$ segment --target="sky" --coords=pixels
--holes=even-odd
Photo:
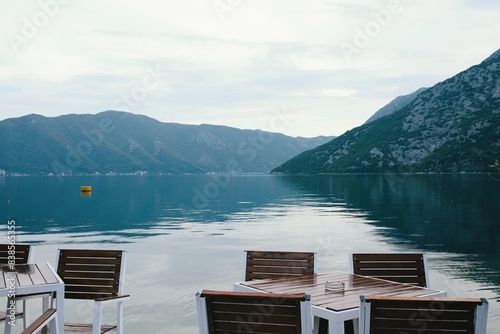
[[[38,0],[34,1],[3,1],[0,5],[0,120],[34,113],[52,117],[68,114],[94,114],[107,110],[120,110],[149,116],[163,122],[224,125],[244,129],[259,129],[304,137],[341,134],[364,123],[374,113],[397,96],[409,94],[422,87],[430,87],[480,62],[500,48],[500,0],[181,0],[119,0]]]

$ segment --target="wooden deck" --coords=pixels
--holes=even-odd
[[[92,324],[72,323],[65,323],[64,329],[65,333],[77,333],[81,334],[84,333],[91,334],[92,332]],[[115,326],[117,325],[102,325],[101,328],[101,334],[110,332],[112,330],[117,327]],[[47,327],[46,327],[42,329],[41,333],[44,334],[48,334],[50,333]]]
[[[65,323],[64,329],[65,333],[92,333],[92,324],[70,323]],[[116,328],[116,325],[102,325],[101,328],[101,334],[106,333],[110,331],[115,328]]]

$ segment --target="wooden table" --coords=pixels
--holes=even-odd
[[[0,297],[10,297],[14,294],[17,297],[21,297],[36,294],[55,294],[56,300],[56,318],[57,324],[54,320],[49,324],[51,333],[64,333],[64,283],[49,263],[37,263],[35,264],[27,264],[11,266],[4,266],[0,267]],[[9,319],[7,317],[5,333],[10,333]],[[7,309],[7,315],[9,315],[9,309]],[[48,305],[43,306],[48,307]]]
[[[234,291],[258,291],[272,293],[305,293],[311,295],[311,302],[312,314],[315,318],[315,332],[318,328],[319,318],[328,320],[329,334],[344,334],[344,321],[359,318],[360,295],[410,296],[414,297],[425,296],[446,296],[446,292],[400,283],[348,273],[333,272],[288,278],[255,280],[246,282],[235,283],[233,287]],[[325,282],[344,282],[344,289],[340,291],[329,291],[325,289]]]

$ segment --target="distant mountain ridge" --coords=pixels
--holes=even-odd
[[[384,116],[390,115],[394,112],[403,108],[415,99],[419,94],[428,88],[421,88],[416,91],[407,95],[399,96],[394,99],[389,103],[380,109],[368,119],[365,123],[368,123],[373,121]]]
[[[34,114],[0,121],[0,171],[7,175],[18,174],[69,175],[102,173],[161,173],[170,174],[224,172],[237,173],[267,173],[273,168],[299,153],[327,142],[335,137],[318,137],[312,138],[290,137],[282,134],[256,130],[243,130],[224,126],[210,125],[189,125],[173,123],[164,123],[145,116],[116,111],[107,111],[93,115],[89,114],[79,115],[73,114],[50,118]]]
[[[500,49],[482,62],[420,93],[402,109],[353,129],[321,146],[303,153],[274,169],[272,173],[318,173],[415,172],[485,172],[496,171],[500,158]]]

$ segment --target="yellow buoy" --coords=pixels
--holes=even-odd
[[[90,186],[81,186],[80,190],[81,190],[82,193],[88,193],[92,191],[92,187]]]

